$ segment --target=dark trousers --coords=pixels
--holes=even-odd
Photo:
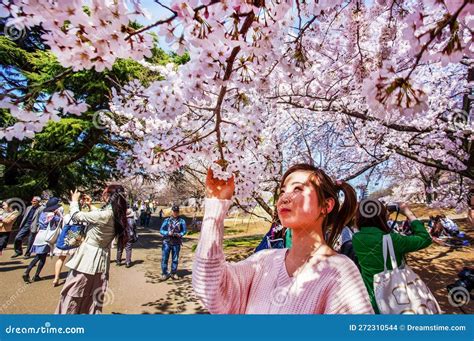
[[[25,225],[21,228],[17,234],[14,241],[14,247],[15,253],[19,254],[23,254],[23,250],[22,246],[23,240],[26,236],[29,236],[28,241],[28,246],[26,252],[28,254],[34,242],[35,236],[36,238],[36,233],[31,233],[30,230],[30,226]]]
[[[38,263],[38,267],[37,267],[35,276],[39,276],[40,273],[45,264],[47,256],[47,253],[43,253],[45,254],[36,254],[34,258],[30,263],[27,268],[25,272],[25,274],[29,275],[30,272],[34,266]]]
[[[35,238],[36,238],[37,232],[30,232],[30,234],[28,238],[28,245],[27,249],[25,253],[29,255],[31,254],[31,250],[33,246]]]
[[[162,248],[162,261],[161,265],[162,269],[162,274],[167,275],[168,275],[168,264],[170,253],[171,251],[172,257],[171,274],[176,274],[178,266],[179,254],[181,245],[169,245],[168,243],[164,242]]]
[[[11,232],[0,232],[0,252],[5,248],[6,248]]]
[[[150,220],[151,218],[151,214],[146,214],[145,217],[144,221],[144,225],[145,227],[149,227]]]
[[[126,264],[130,264],[131,263],[132,249],[132,244],[129,240],[125,245],[126,257]],[[117,245],[117,259],[116,257],[117,263],[120,263],[122,259],[123,250],[121,238],[120,236]]]

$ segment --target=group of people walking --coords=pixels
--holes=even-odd
[[[60,314],[99,313],[102,309],[104,295],[107,290],[110,260],[110,247],[113,239],[118,238],[117,251],[117,262],[121,263],[122,251],[126,249],[126,266],[131,267],[131,245],[137,237],[135,227],[135,223],[130,209],[127,213],[127,202],[124,188],[120,185],[109,185],[104,191],[101,199],[103,205],[101,209],[95,209],[90,205],[91,200],[89,196],[81,194],[77,191],[72,192],[70,201],[69,214],[64,217],[62,205],[59,198],[52,197],[42,206],[40,197],[34,197],[31,205],[26,209],[17,235],[14,242],[14,254],[12,258],[20,257],[23,253],[22,247],[22,240],[30,233],[29,238],[31,246],[27,248],[25,256],[35,255],[23,275],[24,282],[31,283],[30,273],[36,265],[36,271],[32,281],[41,281],[40,274],[49,254],[58,256],[55,271],[54,286],[59,285],[59,275],[66,258],[70,255],[70,260],[65,264],[70,270],[63,287],[56,312]],[[3,204],[3,213],[0,217],[0,227],[1,239],[0,250],[5,249],[14,223],[20,213],[11,207],[11,201],[7,200]],[[77,247],[61,249],[56,245],[52,245],[48,239],[46,231],[54,231],[59,228],[55,242],[75,239],[80,240]],[[73,225],[82,226],[81,230],[67,229]]]
[[[48,227],[54,229],[60,227],[62,222],[63,212],[59,199],[54,197],[49,199],[44,206],[41,203],[41,198],[36,196],[31,200],[31,205],[27,207],[21,220],[19,226],[19,230],[14,239],[14,254],[10,257],[13,259],[23,256],[23,239],[28,238],[28,242],[24,254],[24,259],[29,259],[34,253],[34,257],[30,262],[23,275],[24,281],[28,283],[41,280],[40,274],[46,262],[48,254],[58,256],[53,283],[54,287],[58,285],[61,270],[64,260],[69,253],[54,247],[41,238],[41,231],[45,231]],[[3,213],[0,217],[0,254],[6,246],[11,235],[13,226],[15,222],[20,215],[19,211],[13,209],[12,205],[14,201],[10,199],[3,202]],[[36,270],[33,279],[30,278],[30,273],[36,265]]]
[[[29,237],[24,259],[28,259],[33,254],[33,258],[22,276],[25,282],[29,283],[43,280],[40,276],[48,255],[58,256],[53,285],[58,286],[61,269],[69,255],[71,259],[65,264],[70,270],[60,295],[60,299],[56,310],[57,314],[96,314],[102,311],[103,299],[107,290],[110,271],[111,247],[113,239],[117,241],[116,265],[122,265],[122,256],[125,249],[125,268],[132,266],[132,246],[138,239],[136,227],[137,218],[133,210],[127,207],[127,198],[124,188],[120,185],[109,185],[104,190],[101,197],[102,209],[95,209],[91,204],[91,198],[76,191],[72,192],[69,202],[69,213],[65,215],[60,199],[55,197],[49,198],[45,204],[41,204],[41,198],[35,196],[25,211],[19,226],[19,231],[14,240],[14,253],[11,258],[17,258],[23,255],[23,239]],[[160,232],[163,237],[162,280],[170,278],[178,279],[177,275],[179,255],[183,236],[187,233],[185,220],[179,216],[179,206],[173,205],[171,216],[163,221]],[[6,247],[11,234],[13,225],[20,215],[19,211],[14,209],[12,200],[5,200],[2,205],[3,212],[0,216],[0,253]],[[72,225],[79,225],[84,228],[80,231],[81,236],[72,236],[81,240],[77,247],[62,249],[46,240],[47,231],[59,229],[55,242],[59,241],[63,232],[72,232],[66,229]],[[30,278],[30,274],[36,265],[35,277]],[[168,263],[171,254],[171,271],[168,271]],[[70,234],[62,237],[71,238]],[[160,217],[164,212],[160,211]]]

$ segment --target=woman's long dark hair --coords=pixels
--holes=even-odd
[[[388,216],[388,212],[385,205],[376,199],[365,199],[360,202],[356,214],[355,223],[359,230],[365,227],[376,227],[386,233],[390,233],[391,230],[387,222]]]
[[[124,187],[118,184],[112,184],[107,187],[105,191],[109,196],[108,200],[108,204],[111,204],[113,213],[114,221],[114,225],[115,235],[122,235],[126,236],[126,234],[127,220],[126,216],[127,204],[126,195]]]
[[[323,170],[308,164],[296,164],[288,169],[283,176],[281,183],[283,185],[287,177],[292,173],[296,171],[309,171],[311,174],[308,181],[312,184],[315,189],[318,200],[322,207],[325,205],[326,200],[330,198],[334,199],[335,204],[331,212],[326,215],[322,225],[324,238],[329,246],[333,247],[342,230],[354,216],[357,205],[356,193],[352,186],[344,182],[335,183]],[[341,190],[344,195],[344,202],[340,204],[338,195]]]

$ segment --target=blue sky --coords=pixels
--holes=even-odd
[[[140,20],[140,23],[144,25],[148,25],[153,23],[159,20],[168,18],[172,13],[158,4],[153,0],[142,0],[141,3],[143,8],[149,13],[150,17],[149,19]],[[170,49],[164,40],[165,39],[160,39],[160,47],[166,50]],[[169,6],[172,0],[164,0],[159,2],[165,5]],[[158,34],[158,29],[153,29],[151,30]]]

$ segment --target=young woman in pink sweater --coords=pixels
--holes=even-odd
[[[343,228],[354,215],[356,208],[356,196],[353,188],[345,183],[335,183],[321,170],[310,165],[300,164],[292,167],[284,174],[281,184],[281,194],[277,204],[278,215],[284,227],[291,228],[293,233],[292,248],[263,250],[242,261],[235,263],[226,263],[222,245],[223,239],[224,218],[230,205],[234,189],[234,178],[224,181],[215,179],[209,169],[206,181],[207,198],[205,204],[205,213],[199,242],[194,260],[192,277],[194,290],[211,314],[372,314],[373,310],[364,284],[356,265],[346,256],[337,254],[331,247]],[[344,193],[344,203],[340,204],[338,198],[340,192]]]

